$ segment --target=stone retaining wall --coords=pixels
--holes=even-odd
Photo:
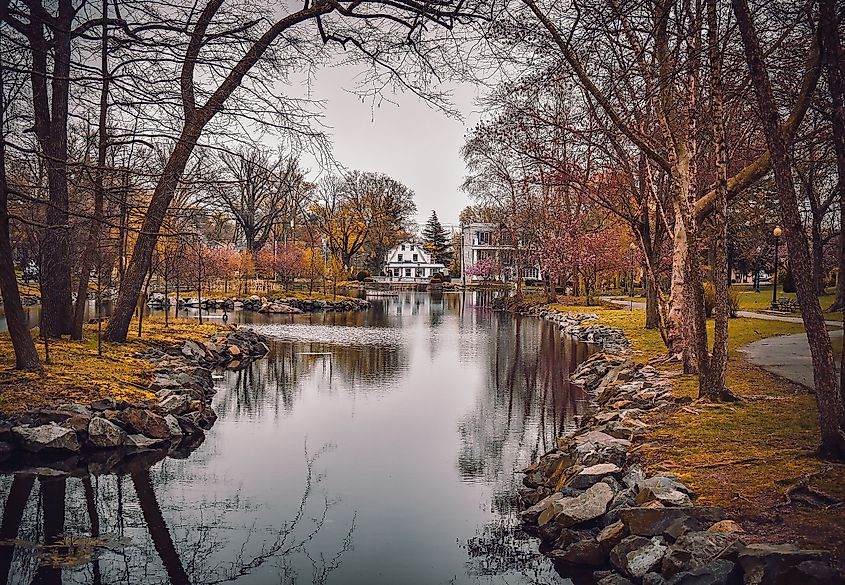
[[[210,404],[215,391],[212,379],[212,370],[219,367],[238,368],[268,353],[264,337],[250,330],[239,329],[215,335],[206,343],[188,341],[159,348],[151,348],[137,355],[153,362],[155,367],[148,389],[155,394],[156,400],[133,403],[108,398],[89,404],[67,404],[51,408],[36,409],[17,415],[0,417],[0,471],[13,471],[36,464],[49,467],[58,464],[59,468],[71,468],[76,465],[83,465],[91,457],[98,461],[109,460],[116,465],[121,457],[100,456],[97,452],[106,451],[124,453],[150,449],[172,451],[175,457],[184,451],[189,453],[201,442],[205,431],[211,428],[217,417]]]
[[[746,544],[741,527],[721,509],[694,505],[696,496],[675,474],[661,473],[648,477],[640,466],[630,461],[631,444],[647,429],[643,414],[673,408],[689,399],[674,398],[670,381],[652,366],[636,364],[622,355],[598,352],[582,363],[570,377],[573,382],[583,386],[594,400],[595,409],[580,429],[558,438],[557,446],[525,470],[520,498],[525,507],[521,517],[526,531],[542,539],[541,550],[556,563],[567,567],[563,574],[590,574],[584,582],[602,585],[785,585],[789,584],[826,585],[845,582],[833,567],[828,551],[802,550],[792,545]],[[579,340],[585,322],[595,316],[568,315],[541,309],[533,314],[561,323],[563,331],[575,330]],[[608,346],[629,348],[612,334],[601,334],[599,345],[610,339]]]

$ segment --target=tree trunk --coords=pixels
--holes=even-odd
[[[792,175],[792,165],[787,143],[781,131],[779,116],[757,35],[746,0],[731,0],[742,39],[749,68],[751,81],[756,94],[765,137],[771,156],[789,258],[812,357],[816,398],[820,422],[821,440],[820,451],[823,456],[840,459],[845,458],[845,409],[838,387],[830,338],[826,329],[821,308],[813,286],[811,270],[811,261],[804,232]]]
[[[832,122],[834,149],[836,156],[838,180],[837,186],[840,212],[839,261],[839,273],[837,278],[836,303],[840,311],[845,309],[845,227],[845,165],[845,57],[836,25],[838,21],[836,9],[837,5],[836,0],[820,0],[820,21],[819,28],[822,62],[827,72],[829,89],[832,100]],[[840,380],[840,401],[845,403],[845,370]],[[843,327],[845,327],[845,311],[843,311]],[[845,344],[841,355],[845,358]]]
[[[15,272],[11,245],[8,206],[8,188],[5,163],[5,98],[3,78],[3,67],[0,67],[0,293],[3,301],[8,330],[15,355],[15,368],[26,370],[37,370],[41,368],[40,360],[28,326],[26,315],[23,308]]]
[[[711,111],[714,152],[714,163],[716,179],[716,196],[713,213],[714,250],[713,267],[713,283],[715,292],[714,325],[714,343],[709,365],[709,370],[700,382],[699,397],[714,400],[722,400],[730,396],[725,389],[725,382],[728,354],[728,331],[729,309],[728,305],[729,273],[727,247],[727,150],[725,134],[721,72],[721,57],[718,40],[717,17],[717,0],[707,0],[708,40],[708,47],[710,71]]]
[[[72,311],[68,224],[67,145],[68,108],[70,75],[71,31],[75,10],[70,0],[59,0],[57,17],[51,22],[50,30],[52,38],[48,44],[41,18],[34,18],[30,30],[32,53],[31,85],[33,94],[34,129],[47,171],[49,205],[45,216],[47,227],[43,239],[41,261],[42,310],[44,314],[44,335],[55,337],[71,333]],[[53,68],[48,72],[48,54],[53,54]],[[51,79],[51,96],[48,100],[47,79]]]

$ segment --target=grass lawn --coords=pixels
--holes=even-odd
[[[750,540],[794,541],[804,546],[834,549],[841,563],[845,557],[845,506],[822,508],[799,502],[787,504],[786,491],[805,478],[813,488],[841,501],[845,500],[845,466],[820,460],[813,456],[819,441],[817,408],[814,397],[803,387],[777,377],[746,361],[736,348],[760,338],[803,332],[802,324],[741,318],[729,322],[729,357],[727,385],[742,400],[736,403],[714,404],[697,401],[666,412],[651,415],[650,431],[638,440],[633,452],[650,472],[669,471],[676,473],[699,495],[698,503],[722,506],[740,518]],[[560,310],[597,313],[603,323],[623,329],[631,341],[635,360],[641,362],[666,354],[658,332],[644,330],[644,311],[613,307],[561,306]],[[698,393],[697,376],[681,374],[677,365],[659,366],[674,378],[674,394],[695,399]],[[708,325],[712,336],[712,319]]]
[[[14,355],[8,333],[0,334],[0,412],[19,412],[36,407],[56,406],[71,402],[86,404],[99,399],[109,397],[131,401],[136,401],[155,398],[146,388],[154,366],[151,362],[133,356],[153,344],[173,343],[188,339],[204,341],[222,328],[219,324],[199,324],[194,320],[185,319],[171,320],[168,329],[161,320],[146,318],[144,322],[143,337],[137,337],[137,322],[133,322],[127,342],[122,344],[103,342],[103,358],[97,355],[96,326],[86,326],[83,341],[51,340],[49,345],[50,361],[41,372],[21,372],[14,369]],[[40,357],[44,360],[44,345],[36,339]]]

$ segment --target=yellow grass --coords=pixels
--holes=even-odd
[[[163,322],[156,319],[144,319],[143,337],[137,338],[137,323],[133,323],[128,340],[123,344],[103,342],[103,357],[97,355],[96,326],[86,326],[83,341],[51,340],[49,347],[50,361],[41,372],[27,373],[14,370],[14,355],[8,333],[0,334],[0,411],[8,413],[20,412],[34,407],[53,406],[71,402],[86,404],[99,399],[108,397],[130,401],[147,400],[155,397],[145,389],[150,378],[152,363],[133,356],[152,345],[178,342],[186,339],[205,340],[222,328],[219,324],[200,324],[193,320],[171,320],[170,327],[165,328]],[[37,339],[39,356],[44,360],[44,344]]]

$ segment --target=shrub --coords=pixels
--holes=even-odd
[[[431,276],[431,283],[442,283],[443,281],[443,274],[439,272],[438,272]]]
[[[364,282],[368,278],[371,276],[369,272],[365,270],[360,270],[357,274],[355,279],[360,282]]]

